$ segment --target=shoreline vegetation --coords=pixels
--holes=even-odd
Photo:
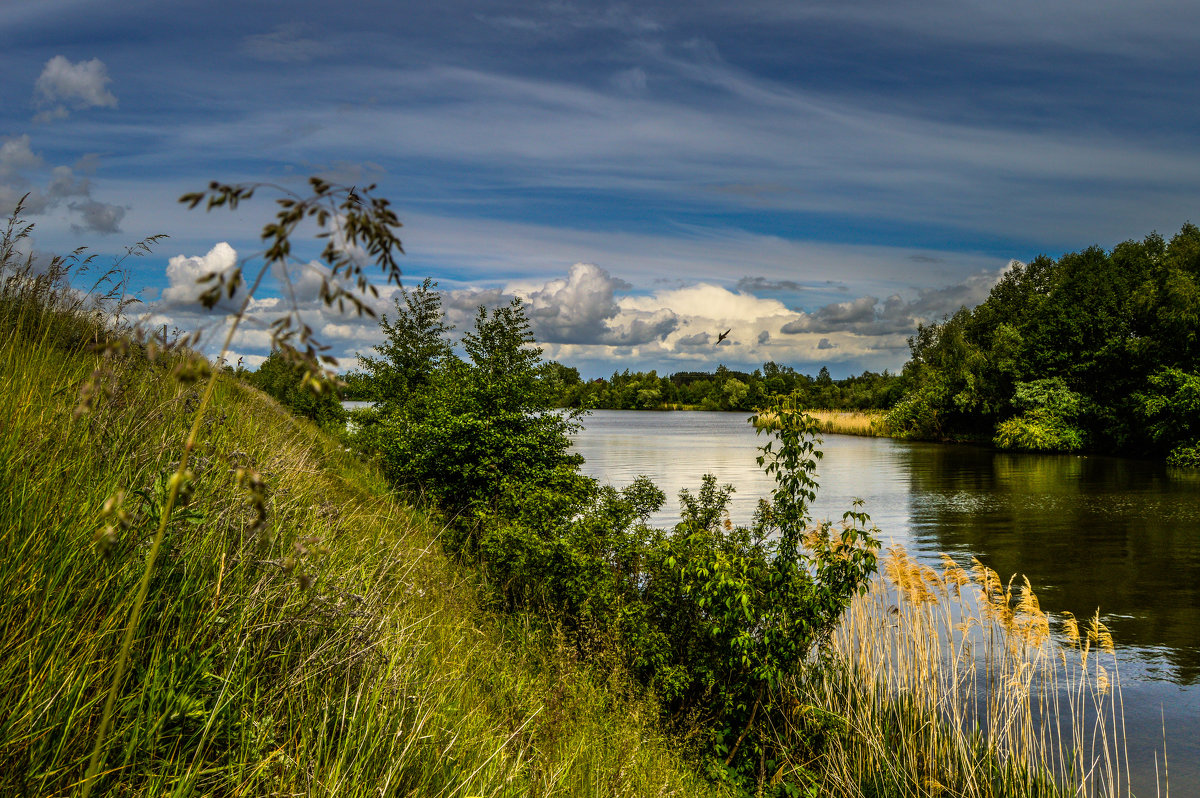
[[[838,525],[811,523],[817,421],[781,403],[762,460],[778,486],[755,528],[732,527],[723,512],[730,492],[709,476],[695,493],[683,492],[684,516],[672,530],[650,530],[644,520],[665,497],[645,479],[619,492],[578,476],[561,421],[547,420],[549,401],[520,303],[479,314],[463,360],[450,355],[432,286],[400,293],[372,374],[387,391],[373,410],[354,412],[355,434],[304,420],[181,342],[155,343],[127,323],[120,285],[87,297],[69,287],[70,272],[90,266],[75,255],[40,271],[13,246],[29,231],[12,223],[0,244],[0,539],[0,630],[8,642],[0,668],[0,794],[161,796],[285,794],[493,796],[610,795],[745,796],[1043,796],[1129,794],[1115,651],[1104,625],[1065,622],[1060,644],[1027,583],[1004,582],[980,563],[922,567],[897,548],[877,559],[877,531],[857,503]],[[305,370],[304,337],[283,338],[293,381],[325,403],[337,401],[321,371]],[[283,204],[275,251],[286,252],[289,219],[323,205],[341,190],[314,179],[314,197]],[[386,205],[348,191],[345,209],[355,230],[390,224]],[[212,184],[208,207],[250,199],[246,188]],[[232,296],[240,277],[209,278]],[[507,437],[486,437],[503,422]]]
[[[891,437],[884,411],[854,411],[814,409],[807,409],[803,411],[815,420],[817,431],[824,434],[839,434],[869,437]],[[779,421],[777,414],[768,409],[755,414],[752,421],[756,428],[769,430],[777,428]]]

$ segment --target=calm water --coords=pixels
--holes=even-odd
[[[1028,576],[1045,610],[1089,617],[1098,609],[1115,636],[1121,659],[1130,760],[1139,794],[1154,794],[1153,751],[1162,747],[1165,722],[1171,788],[1175,795],[1200,794],[1200,473],[1169,469],[1154,463],[1093,456],[1009,454],[982,448],[827,435],[818,471],[821,485],[813,516],[838,520],[856,496],[883,532],[884,544],[899,543],[927,561],[946,551],[963,563],[973,555],[1005,577],[1017,572]],[[748,523],[759,498],[768,495],[773,484],[760,472],[754,458],[765,436],[756,436],[744,413],[594,411],[574,441],[585,460],[584,472],[620,487],[644,473],[668,494],[668,504],[654,521],[665,526],[677,521],[679,489],[698,490],[703,474],[710,472],[736,488],[730,512],[736,522]]]

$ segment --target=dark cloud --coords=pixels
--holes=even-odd
[[[694,348],[711,345],[711,338],[708,332],[702,332],[680,338],[675,343],[677,347],[686,348]]]
[[[748,276],[740,279],[736,286],[736,290],[753,293],[764,293],[784,291],[799,291],[804,290],[804,286],[793,280],[782,280],[774,281],[761,276],[752,277]]]
[[[817,346],[817,350],[826,350],[830,349],[837,348],[837,345],[830,342],[829,338],[821,338]]]
[[[120,223],[126,212],[126,208],[113,204],[109,204],[94,200],[90,200],[86,202],[70,203],[68,207],[82,216],[82,224],[73,224],[71,229],[77,233],[93,232],[105,234],[121,233]]]
[[[757,344],[764,344],[769,343],[770,339],[770,334],[768,330],[764,330],[759,333],[757,340]]]
[[[918,324],[939,320],[958,311],[962,307],[972,308],[984,301],[1004,270],[977,273],[959,283],[935,289],[922,290],[915,299],[907,300],[897,294],[890,295],[882,303],[874,296],[864,296],[854,300],[825,305],[810,313],[799,311],[800,317],[782,326],[781,332],[785,334],[847,332],[869,336],[887,335],[914,332]]]
[[[610,345],[627,346],[637,346],[663,340],[679,327],[679,317],[673,312],[665,309],[642,317],[636,317],[618,327],[609,329],[597,342]]]

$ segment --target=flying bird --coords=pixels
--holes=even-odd
[[[718,338],[716,343],[719,344],[728,337],[731,331],[731,328],[722,333],[718,333]]]

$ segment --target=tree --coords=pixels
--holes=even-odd
[[[394,322],[385,314],[380,321],[386,339],[374,348],[378,356],[359,356],[362,372],[360,379],[366,387],[364,399],[376,403],[376,410],[384,415],[394,412],[428,387],[438,369],[451,355],[451,347],[447,335],[453,328],[445,323],[440,294],[434,290],[436,283],[427,278],[413,292],[402,288],[394,300],[396,313]]]
[[[455,356],[443,335],[448,328],[442,320],[440,301],[427,284],[407,298],[393,323],[367,380],[383,403],[363,440],[381,454],[383,472],[392,485],[427,496],[470,534],[453,537],[452,545],[474,548],[476,523],[488,518],[520,516],[524,514],[567,513],[570,502],[590,489],[590,481],[578,475],[579,456],[571,452],[569,433],[576,427],[576,414],[552,411],[556,382],[534,342],[521,300],[491,310],[480,306],[472,329],[462,337],[467,360]],[[402,399],[390,392],[406,390]]]
[[[346,413],[342,406],[335,386],[329,381],[318,378],[317,390],[305,380],[307,371],[304,366],[289,359],[277,350],[272,352],[256,371],[244,373],[246,380],[281,403],[296,415],[312,420],[324,429],[340,433],[345,427]]]

